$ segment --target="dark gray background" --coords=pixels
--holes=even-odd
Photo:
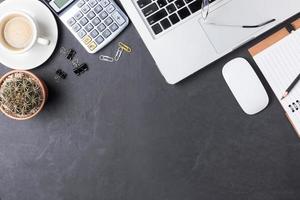
[[[154,62],[134,27],[130,25],[117,39],[96,55],[89,55],[66,29],[58,21],[60,35],[57,49],[51,58],[42,66],[32,71],[46,81],[49,88],[49,99],[43,112],[30,121],[16,122],[0,114],[0,196],[2,200],[164,200],[197,200],[201,199],[214,200],[232,199],[271,200],[288,200],[300,198],[300,140],[286,118],[284,112],[247,52],[248,45],[234,52],[178,84],[173,86],[166,83],[156,67]],[[245,57],[250,61],[262,79],[270,97],[270,104],[266,110],[255,116],[248,116],[242,112],[225,83],[221,73],[224,63],[238,56]],[[77,49],[80,61],[88,63],[90,70],[78,78],[72,72],[72,66],[58,53],[61,46]],[[98,54],[114,55],[118,41],[124,41],[133,47],[133,54],[124,54],[120,61],[112,64],[97,61]],[[53,78],[55,71],[59,67],[70,74],[66,80],[56,84]],[[10,69],[1,66],[0,71],[2,75]]]

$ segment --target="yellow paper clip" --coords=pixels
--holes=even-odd
[[[121,42],[118,43],[119,47],[120,47],[125,51],[128,53],[130,53],[132,50],[128,45]]]

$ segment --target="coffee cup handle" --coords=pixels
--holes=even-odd
[[[48,46],[50,44],[50,40],[43,38],[39,37],[37,40],[37,43],[43,45]]]

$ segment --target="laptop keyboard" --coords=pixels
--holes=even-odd
[[[155,35],[161,34],[163,32],[176,24],[181,21],[187,18],[201,9],[202,5],[202,0],[138,0],[137,3],[138,6],[150,27]],[[209,0],[211,4],[214,0]]]

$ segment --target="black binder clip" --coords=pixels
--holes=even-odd
[[[77,76],[79,76],[88,70],[88,68],[87,64],[84,63],[80,65],[79,66],[74,68],[73,71]]]
[[[76,53],[76,51],[72,49],[69,49],[66,54],[66,58],[71,61],[74,57]]]
[[[57,75],[53,78],[57,81],[59,81],[61,79],[66,79],[67,75],[67,73],[60,69],[59,69],[55,72],[56,74]]]

